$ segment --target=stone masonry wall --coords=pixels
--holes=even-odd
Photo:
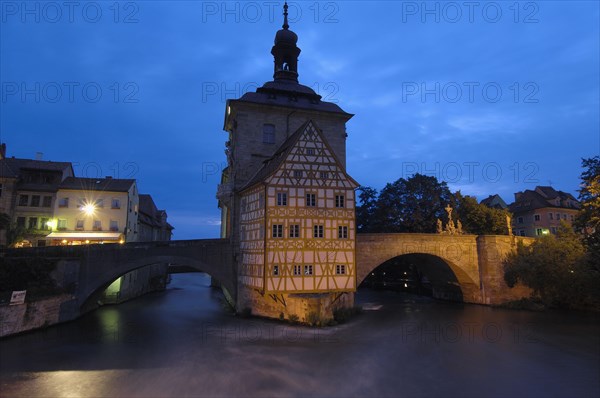
[[[508,287],[504,280],[504,271],[502,262],[506,257],[508,253],[516,250],[517,240],[523,241],[526,245],[534,240],[520,237],[510,236],[499,236],[488,235],[477,237],[481,272],[483,304],[489,304],[496,305],[523,298],[530,297],[532,290],[524,285],[519,284],[512,288]]]
[[[65,320],[60,319],[61,305],[74,299],[71,295],[65,294],[33,302],[27,302],[21,305],[5,306],[0,307],[0,337],[2,337],[23,332],[55,324]]]
[[[283,315],[283,319],[290,319],[290,316],[296,316],[299,322],[309,322],[311,315],[325,321],[333,318],[333,314],[336,309],[343,308],[352,308],[354,305],[354,293],[306,294],[275,294],[277,295],[262,294],[254,289],[249,288],[245,286],[240,286],[238,293],[238,311],[244,311],[245,308],[250,308],[253,315],[279,319]]]

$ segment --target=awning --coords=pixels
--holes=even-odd
[[[66,239],[89,240],[119,240],[122,236],[122,234],[118,232],[51,232],[46,238],[61,239]]]

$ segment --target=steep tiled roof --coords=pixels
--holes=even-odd
[[[131,187],[135,182],[135,179],[124,179],[102,178],[95,179],[91,178],[68,177],[60,184],[59,189],[79,190],[96,191],[121,192],[128,192]]]
[[[555,190],[551,187],[536,187],[536,190],[526,190],[519,195],[515,202],[509,205],[509,210],[513,213],[520,213],[532,210],[549,207],[556,208],[567,208],[576,210],[580,208],[580,203],[571,194]],[[560,201],[557,203],[557,198]]]
[[[294,146],[304,133],[309,127],[313,128],[320,137],[325,146],[329,148],[331,155],[339,165],[340,163],[335,154],[329,147],[328,143],[321,130],[315,122],[311,120],[307,120],[291,135],[286,139],[278,149],[273,156],[263,162],[263,166],[258,171],[240,191],[243,191],[255,185],[264,181],[271,175],[277,171],[287,158]],[[351,181],[358,187],[358,183],[343,170],[342,170]]]
[[[18,178],[22,170],[33,170],[54,171],[61,172],[71,168],[72,172],[72,164],[69,162],[57,162],[37,160],[16,158],[5,158],[0,160],[0,177]]]
[[[498,194],[494,194],[489,196],[481,201],[480,204],[486,205],[486,206],[494,208],[500,208],[504,209],[507,207],[506,203]]]
[[[295,143],[301,136],[311,121],[309,120],[304,123],[291,135],[286,139],[278,149],[273,156],[263,162],[263,166],[258,171],[249,181],[242,190],[242,191],[256,184],[265,180],[270,175],[275,172],[284,161]],[[317,130],[319,129],[313,124]]]
[[[247,92],[239,100],[229,100],[233,103],[238,102],[245,102],[266,105],[279,106],[287,108],[294,108],[343,114],[348,116],[348,118],[354,116],[342,110],[337,104],[320,100],[321,96],[315,93],[315,91],[308,87],[293,81],[278,80],[268,82],[254,92]]]

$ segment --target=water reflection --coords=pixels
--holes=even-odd
[[[209,287],[209,277],[196,274],[175,275],[168,290],[117,306],[102,308],[75,322],[0,341],[0,361],[2,396],[269,396],[478,396],[599,396],[600,327],[597,315],[555,312],[539,313],[503,310],[480,306],[436,301],[430,298],[391,292],[361,290],[356,299],[368,309],[351,323],[331,328],[320,329],[292,326],[261,319],[239,319],[222,311],[219,292]]]

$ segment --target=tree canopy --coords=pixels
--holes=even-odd
[[[509,288],[520,282],[533,289],[533,297],[541,300],[544,304],[555,307],[571,307],[580,308],[589,306],[598,307],[599,303],[599,298],[597,286],[600,281],[598,272],[591,272],[586,262],[586,254],[585,249],[579,237],[570,226],[563,222],[555,235],[546,235],[537,239],[529,247],[519,243],[516,252],[508,254],[504,262],[504,278]]]
[[[600,271],[600,156],[587,159],[582,159],[582,165],[584,169],[581,175],[582,184],[579,193],[579,197],[582,207],[574,223],[575,227],[583,233],[585,243],[588,250],[589,260],[589,264],[598,271]]]
[[[445,182],[438,181],[435,177],[416,174],[406,179],[401,178],[392,183],[388,183],[380,192],[370,187],[359,187],[359,204],[356,210],[358,232],[394,233],[398,232],[421,233],[435,233],[437,229],[437,219],[448,222],[448,214],[445,208],[449,205],[455,211],[452,216],[461,220],[463,232],[474,234],[507,234],[508,230],[506,218],[508,213],[503,210],[493,209],[478,203],[474,197],[464,196],[459,192],[453,194]]]

